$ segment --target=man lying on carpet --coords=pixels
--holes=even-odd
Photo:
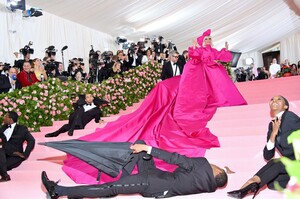
[[[92,185],[69,187],[61,186],[54,182],[49,180],[45,171],[42,172],[42,182],[46,189],[52,199],[56,199],[62,196],[68,196],[68,198],[90,198],[109,197],[121,194],[133,194],[138,193],[145,197],[154,197],[165,198],[180,195],[185,195],[202,193],[207,192],[214,192],[217,188],[225,186],[227,183],[227,174],[224,170],[208,162],[206,158],[202,157],[196,158],[191,158],[175,153],[171,153],[164,150],[146,145],[144,141],[137,141],[133,146],[128,145],[127,147],[132,154],[129,160],[122,169],[122,175],[120,179],[116,181],[99,185]],[[168,163],[178,165],[178,168],[173,172],[169,172],[160,170],[156,167],[152,156],[165,161]],[[138,173],[131,175],[131,174],[136,164],[138,167]],[[231,172],[227,167],[228,171]]]
[[[100,119],[102,113],[100,109],[101,106],[104,105],[108,104],[108,102],[104,100],[100,99],[96,97],[94,98],[92,94],[85,94],[78,97],[74,101],[73,105],[74,109],[74,112],[69,116],[69,120],[68,124],[63,125],[61,128],[54,132],[46,134],[45,137],[57,137],[59,134],[64,133],[68,131],[68,136],[72,136],[75,129],[84,129],[84,128],[91,120],[95,119],[95,123],[99,123]]]
[[[9,111],[4,117],[3,121],[4,125],[0,129],[0,173],[1,177],[0,182],[10,181],[11,179],[7,172],[7,171],[17,167],[25,160],[28,158],[35,145],[35,140],[28,130],[27,127],[17,124],[18,116],[17,112]],[[27,145],[24,152],[23,146],[24,142],[27,142]]]
[[[292,144],[288,144],[287,137],[293,132],[300,129],[300,120],[299,116],[289,110],[289,103],[287,99],[279,95],[272,98],[269,103],[271,115],[273,118],[269,125],[267,136],[267,143],[263,151],[264,158],[269,162],[263,167],[238,190],[228,192],[228,195],[235,198],[242,198],[251,193],[255,196],[260,188],[261,188],[266,184],[270,189],[275,190],[274,182],[278,182],[281,187],[285,188],[290,178],[284,166],[280,161],[276,161],[276,159],[272,159],[275,153],[275,148],[283,156],[293,160],[295,160],[295,156]]]

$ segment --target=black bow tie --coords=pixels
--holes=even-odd
[[[88,106],[92,106],[92,104],[85,104]]]

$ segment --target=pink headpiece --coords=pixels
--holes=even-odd
[[[203,41],[206,36],[210,36],[211,32],[211,29],[209,29],[205,31],[202,35],[203,36],[198,37],[197,40],[198,43],[201,47],[203,45]]]

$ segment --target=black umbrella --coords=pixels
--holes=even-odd
[[[54,148],[72,155],[93,166],[103,172],[111,176],[112,177],[116,177],[120,172],[123,167],[130,161],[132,152],[130,148],[131,142],[91,142],[79,140],[67,140],[65,141],[60,141],[39,143],[39,144]]]

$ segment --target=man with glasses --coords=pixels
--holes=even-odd
[[[170,61],[164,63],[162,71],[161,78],[163,80],[182,74],[183,68],[181,65],[177,65],[178,57],[179,57],[179,53],[176,51],[170,51],[169,57],[170,55]]]

